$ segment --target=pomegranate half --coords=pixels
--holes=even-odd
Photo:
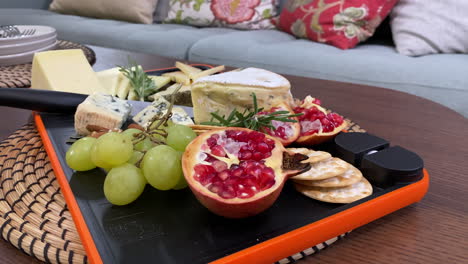
[[[269,128],[263,128],[263,132],[274,137],[280,141],[284,147],[296,141],[300,134],[300,125],[296,116],[289,118],[297,122],[286,122],[274,120],[271,121],[273,126],[275,129],[273,130]],[[258,115],[263,115],[271,113],[278,111],[286,111],[293,115],[294,113],[290,106],[284,103],[283,103],[266,111],[259,112]]]
[[[279,195],[287,178],[298,174],[311,168],[309,163],[301,163],[307,156],[287,151],[279,141],[270,136],[263,133],[244,128],[224,128],[206,132],[200,135],[187,146],[182,158],[183,172],[189,186],[196,197],[204,206],[214,213],[229,218],[241,218],[255,215],[265,210],[271,206]]]
[[[336,113],[328,113],[324,108],[320,106],[320,100],[314,98],[308,95],[301,103],[293,109],[295,113],[300,113],[304,114],[298,117],[301,129],[300,137],[295,141],[301,145],[309,146],[319,144],[329,140],[335,136],[347,127],[347,122],[341,116]]]

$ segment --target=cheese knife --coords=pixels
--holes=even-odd
[[[85,100],[88,95],[82,94],[37,89],[21,88],[0,88],[0,106],[5,106],[30,110],[41,112],[56,113],[66,113],[73,114],[76,110],[77,106]],[[151,104],[151,102],[147,102],[128,100],[132,107],[131,117],[135,115],[146,107]],[[190,107],[180,106],[186,111],[188,115],[193,116],[193,109]]]

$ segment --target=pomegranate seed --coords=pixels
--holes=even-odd
[[[220,172],[227,169],[227,164],[225,162],[218,160],[217,160],[213,162],[212,165],[216,172]]]
[[[259,186],[256,178],[252,176],[248,176],[248,177],[242,179],[241,184],[243,185],[247,188],[255,188],[253,189],[257,190]]]
[[[233,170],[232,171],[231,173],[233,176],[240,177],[244,176],[244,170],[241,168],[237,168]]]
[[[249,137],[248,132],[245,131],[241,131],[237,136],[237,138],[234,138],[241,142],[247,142]]]
[[[274,140],[270,139],[266,139],[265,142],[270,148],[270,150],[274,148],[275,144]]]
[[[207,139],[207,143],[210,148],[214,147],[217,143],[217,140],[213,137],[214,135],[212,136],[211,137]]]
[[[252,159],[253,159],[258,161],[264,158],[264,155],[263,154],[259,152],[255,152],[254,154],[253,152]]]
[[[250,137],[253,141],[257,142],[261,142],[265,137],[265,134],[258,132],[252,132],[250,133]]]
[[[275,135],[283,139],[286,139],[286,131],[285,127],[281,126],[279,127],[275,130]]]
[[[214,168],[212,166],[200,164],[197,164],[194,168],[195,173],[200,174],[207,174],[215,172]]]
[[[265,153],[269,151],[270,149],[267,143],[262,142],[257,145],[257,150],[262,153]]]
[[[255,177],[259,177],[262,171],[263,170],[259,167],[258,166],[250,168],[245,172]]]
[[[230,177],[230,173],[229,170],[225,170],[223,171],[219,173],[218,172],[218,177],[222,180],[224,181],[228,179]]]
[[[267,182],[259,189],[262,191],[270,188],[275,184],[275,180],[271,180]]]
[[[239,188],[237,192],[238,193],[238,197],[244,199],[252,197],[256,192],[255,190],[250,187],[247,188],[242,185],[239,186],[243,186],[243,188]]]
[[[208,184],[212,182],[213,177],[217,176],[216,175],[215,173],[208,173],[206,174],[200,174],[199,182],[204,186],[206,186]]]
[[[208,190],[209,190],[214,193],[219,193],[219,192],[221,189],[223,185],[223,183],[221,182],[213,182],[212,184],[208,186]]]
[[[228,186],[224,185],[220,191],[218,193],[219,196],[225,199],[229,199],[237,197],[236,196],[236,192],[233,186]]]
[[[274,172],[274,170],[273,169],[269,167],[266,167],[262,169],[261,174],[262,177],[268,177],[272,179],[275,177]]]
[[[316,98],[315,97],[313,101],[312,101],[314,104],[321,105],[321,100],[320,100]]]
[[[212,148],[211,149],[211,153],[214,155],[221,157],[225,157],[226,155],[226,154],[222,146],[218,145],[217,145]]]
[[[209,162],[213,162],[218,160],[212,156],[208,154],[207,153],[207,158],[206,156],[205,161]]]
[[[239,159],[244,160],[246,160],[251,159],[252,155],[253,154],[249,151],[242,151],[240,152],[239,153]]]

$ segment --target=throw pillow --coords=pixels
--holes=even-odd
[[[468,1],[464,0],[450,0],[438,1],[416,0],[401,0],[395,7],[391,15],[391,28],[397,51],[402,54],[410,56],[418,56],[437,53],[468,53]]]
[[[157,3],[154,15],[154,19],[153,23],[159,23],[163,22],[166,18],[168,14],[169,10],[169,4],[170,0],[158,0],[158,3]]]
[[[300,38],[307,38],[314,41],[325,43],[344,49],[352,48],[361,42],[372,36],[375,30],[388,14],[398,0],[288,0],[280,15],[277,25],[282,30]]]
[[[153,20],[153,13],[156,6],[157,0],[134,0],[130,1],[124,0],[98,0],[100,1],[92,0],[53,0],[49,7],[49,10],[65,14],[84,16],[97,18],[121,20],[136,23],[152,24]]]
[[[276,9],[276,0],[193,0],[171,0],[168,16],[165,21],[167,23],[174,23],[187,24],[202,27],[226,27],[240,29],[267,29],[274,28],[271,19],[277,14]]]

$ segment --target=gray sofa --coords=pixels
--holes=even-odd
[[[236,67],[255,66],[281,73],[383,87],[406,92],[429,99],[444,105],[468,117],[468,54],[441,54],[418,57],[407,57],[396,52],[389,32],[383,37],[375,37],[351,50],[341,50],[334,47],[305,40],[301,40],[283,32],[275,30],[243,31],[223,28],[197,28],[185,25],[167,24],[143,25],[117,21],[58,14],[47,10],[50,0],[17,0],[0,3],[0,24],[39,24],[52,26],[57,29],[60,39],[89,44],[136,51],[141,51],[180,59],[184,59],[213,64],[223,64]]]

